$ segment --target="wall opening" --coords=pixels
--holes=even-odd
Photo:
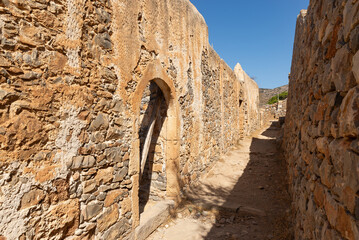
[[[239,107],[243,106],[242,105],[243,101],[242,99],[239,99]]]
[[[165,199],[166,197],[167,184],[166,163],[167,158],[166,153],[167,148],[166,129],[167,131],[166,125],[168,105],[161,89],[154,81],[150,81],[143,92],[140,107],[140,124],[138,133],[140,142],[139,151],[140,149],[140,163],[139,208],[140,213],[157,202]]]

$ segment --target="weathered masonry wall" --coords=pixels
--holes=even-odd
[[[293,209],[295,209],[295,239],[359,239],[358,221],[359,215],[359,73],[359,1],[353,0],[330,1],[324,0],[312,0],[307,11],[302,11],[298,17],[291,74],[289,85],[289,93],[287,113],[285,125],[284,145],[289,166],[289,174],[293,197]]]
[[[244,119],[246,114],[240,101],[249,101],[241,83],[233,72],[209,45],[207,27],[203,18],[188,0],[112,0],[106,1],[84,0],[51,1],[47,0],[5,0],[0,3],[0,239],[106,239],[133,238],[133,230],[140,222],[139,205],[141,125],[147,97],[147,90],[150,82],[160,88],[165,100],[165,107],[158,143],[154,143],[156,158],[152,169],[165,180],[161,182],[166,198],[179,200],[181,187],[194,181],[203,173],[230,147],[238,142],[245,126]]]
[[[248,75],[242,68],[238,62],[234,69],[234,73],[239,80],[241,84],[241,96],[244,96],[240,100],[242,114],[244,118],[240,120],[243,121],[243,126],[242,135],[245,136],[249,135],[252,132],[257,129],[261,126],[260,116],[259,99],[259,89],[257,83],[252,79]]]

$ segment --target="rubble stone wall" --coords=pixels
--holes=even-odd
[[[163,93],[168,108],[161,133],[161,170],[166,172],[166,198],[178,200],[182,186],[194,181],[203,173],[230,147],[238,142],[246,124],[243,120],[246,114],[240,106],[239,101],[248,99],[242,85],[233,72],[209,45],[207,27],[203,18],[188,0],[109,0],[105,1],[83,0],[50,1],[46,0],[2,0],[0,6],[0,239],[110,239],[133,238],[133,230],[139,223],[139,195],[141,99],[150,82],[156,83]]]
[[[312,0],[307,11],[303,10],[298,17],[291,73],[289,84],[289,93],[283,145],[288,163],[291,190],[293,195],[295,239],[359,239],[358,221],[359,215],[359,77],[359,1],[353,0]]]
[[[241,90],[242,92],[241,96],[244,96],[240,99],[241,105],[241,110],[244,117],[243,121],[244,121],[243,125],[244,127],[242,133],[243,136],[247,136],[260,127],[261,127],[260,115],[259,96],[259,89],[257,84],[243,69],[238,62],[234,69],[234,73],[239,80],[242,86]]]

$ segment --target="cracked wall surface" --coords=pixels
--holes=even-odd
[[[311,1],[307,11],[303,9],[297,19],[296,32],[292,65],[289,84],[289,92],[283,144],[288,162],[289,178],[293,200],[295,239],[359,239],[359,150],[358,146],[359,122],[359,17],[359,1],[353,0],[340,0],[336,1],[316,0]]]
[[[139,140],[141,98],[150,81],[155,82],[162,90],[168,107],[164,130],[161,136],[159,161],[165,168],[166,198],[179,199],[181,189],[192,182],[208,170],[219,157],[238,142],[256,124],[242,119],[257,119],[253,114],[257,105],[258,87],[254,83],[250,87],[254,97],[248,97],[249,91],[227,65],[208,44],[208,29],[203,18],[188,0],[115,0],[105,1],[83,0],[53,1],[45,0],[0,0],[0,225],[0,239],[111,239],[132,238],[133,230],[140,222],[138,204],[140,138]],[[240,100],[252,109],[249,117]]]

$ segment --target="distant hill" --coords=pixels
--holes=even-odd
[[[285,91],[288,91],[288,85],[285,85],[283,86],[272,89],[270,89],[260,88],[259,91],[260,105],[261,107],[263,106],[267,103],[270,98]]]

